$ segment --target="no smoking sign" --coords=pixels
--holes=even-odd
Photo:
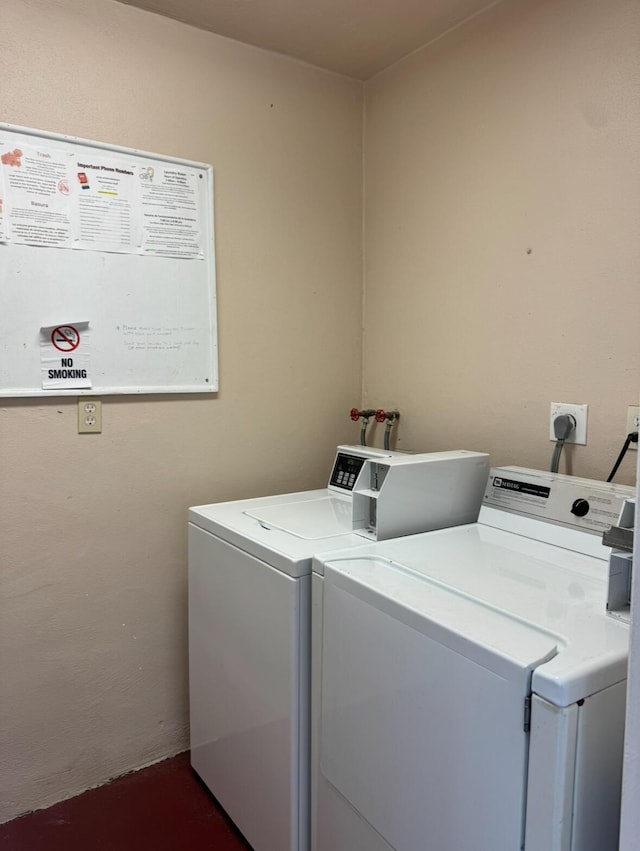
[[[51,334],[51,341],[54,347],[59,351],[65,353],[72,352],[77,349],[80,343],[80,335],[79,331],[75,326],[69,325],[64,325],[54,328]]]
[[[43,389],[76,389],[92,387],[89,369],[89,322],[54,325],[41,328],[41,368]]]

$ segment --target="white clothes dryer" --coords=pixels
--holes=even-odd
[[[477,523],[317,556],[313,564],[313,812],[312,849],[320,851],[617,851],[628,645],[628,626],[606,615],[608,549],[601,542],[601,533],[616,523],[623,500],[633,495],[633,489],[518,468],[492,470]]]
[[[425,480],[442,481],[442,463],[452,470],[458,488],[443,501],[427,503],[439,525],[476,519],[489,470],[487,454],[463,451],[398,457],[393,468],[370,473],[366,465],[399,454],[360,446],[339,447],[327,489],[194,507],[189,510],[189,682],[192,765],[255,851],[308,851],[310,843],[309,785],[310,781],[310,579],[312,557],[316,552],[362,545],[363,537],[397,528],[406,534],[406,518],[420,502]],[[361,535],[353,532],[352,492],[360,480],[362,506],[372,503],[375,507],[359,522]],[[402,496],[394,484],[402,482],[411,505],[396,518],[396,508]],[[384,521],[389,492],[399,495],[390,507],[392,526]],[[417,528],[430,528],[427,516],[416,515]],[[372,530],[370,514],[381,521]],[[419,469],[423,476],[409,475]]]

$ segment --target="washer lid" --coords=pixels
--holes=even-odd
[[[557,648],[554,657],[535,666],[531,689],[555,705],[565,706],[625,679],[628,650],[628,627],[606,616],[606,564],[600,560],[506,532],[474,524],[366,546],[359,551],[331,552],[316,560],[362,590],[357,593],[370,593],[386,600],[395,617],[407,620],[426,619],[471,641],[482,643],[509,658],[519,659],[531,642],[552,641]]]
[[[297,537],[312,541],[347,534],[352,531],[352,504],[350,499],[328,495],[311,500],[291,502],[274,505],[266,505],[243,512],[249,517],[255,518],[260,524],[286,532]]]
[[[293,577],[298,577],[311,573],[311,558],[318,552],[362,546],[362,538],[351,532],[351,498],[320,489],[311,491],[192,507],[189,511],[189,522]]]

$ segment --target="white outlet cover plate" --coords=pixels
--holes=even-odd
[[[564,442],[585,445],[587,442],[587,418],[588,404],[557,403],[552,401],[550,408],[549,439],[555,442],[556,439],[553,425],[555,418],[566,413],[572,415],[576,421],[576,428]]]

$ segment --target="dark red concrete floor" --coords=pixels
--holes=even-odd
[[[0,851],[252,851],[190,767],[189,754],[185,753],[134,773],[130,773],[107,784],[45,809],[33,812],[0,826]]]

